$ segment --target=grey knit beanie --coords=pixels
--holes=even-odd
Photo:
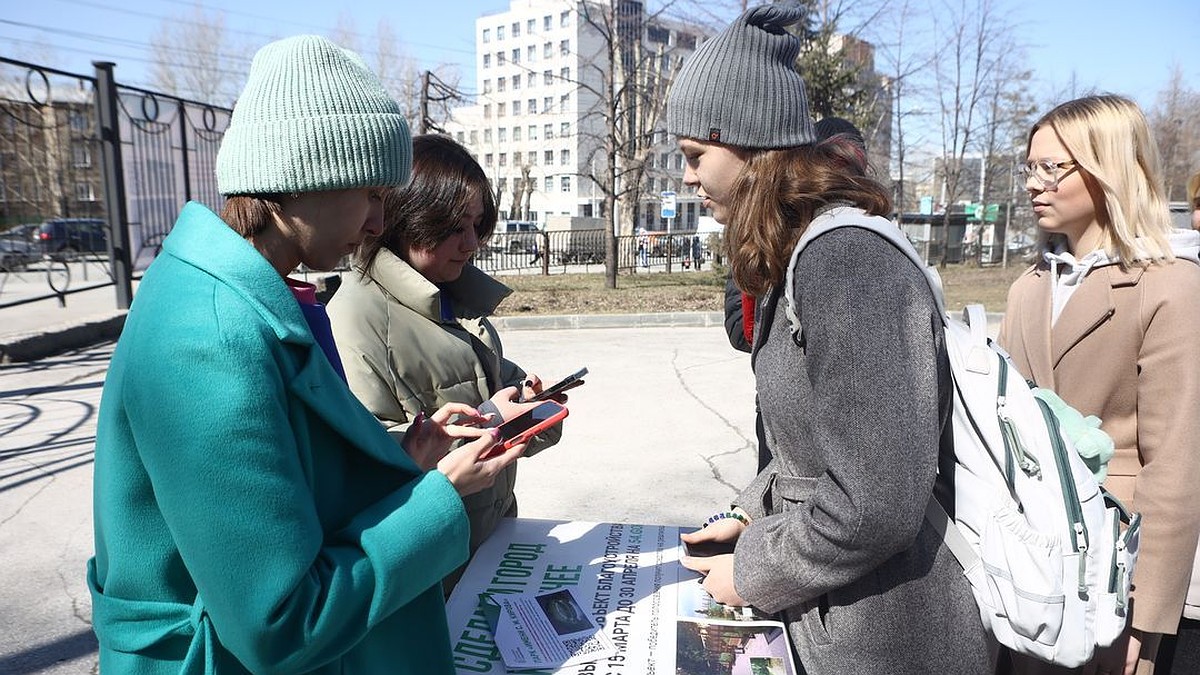
[[[411,134],[399,107],[359,56],[317,35],[301,35],[269,43],[259,50],[252,61],[248,81],[235,107],[217,156],[216,173],[219,192],[224,195],[289,193],[406,185],[411,169]]]
[[[801,45],[797,37],[783,29],[805,18],[804,8],[793,4],[760,6],[748,10],[721,33],[703,43],[687,60],[676,77],[668,97],[667,130],[674,135],[748,148],[786,148],[815,142],[815,137],[803,79],[793,66]]]

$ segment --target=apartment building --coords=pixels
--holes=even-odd
[[[476,21],[476,104],[457,109],[446,129],[474,153],[493,183],[503,217],[543,222],[551,215],[602,217],[604,194],[593,178],[607,172],[605,91],[611,91],[608,44],[594,23],[603,17],[619,26],[621,35],[641,37],[641,54],[653,56],[660,77],[666,79],[706,35],[701,29],[647,15],[643,1],[607,0],[603,3],[574,0],[512,0],[508,11],[482,17]],[[618,224],[622,234],[638,229],[665,230],[666,221],[660,218],[659,194],[664,191],[679,192],[678,215],[671,228],[680,231],[695,230],[701,211],[698,201],[682,187],[683,159],[659,118],[641,186],[636,222]],[[624,58],[631,58],[634,40],[626,39]]]

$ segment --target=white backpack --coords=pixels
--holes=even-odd
[[[963,567],[974,593],[984,627],[1009,649],[1058,665],[1076,667],[1089,661],[1097,647],[1109,646],[1125,628],[1131,579],[1138,551],[1140,514],[1131,514],[1102,488],[1059,427],[1058,419],[1015,368],[1008,355],[988,338],[986,316],[981,305],[968,306],[963,322],[946,316],[939,276],[922,261],[905,235],[892,222],[851,207],[835,207],[814,219],[794,249],[786,280],[787,314],[795,334],[801,330],[793,295],[793,272],[799,255],[811,241],[837,227],[853,226],[869,230],[891,242],[925,273],[943,322],[954,387],[953,411],[955,516],[952,523],[941,505],[931,497],[925,514]]]

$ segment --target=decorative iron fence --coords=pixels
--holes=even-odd
[[[0,309],[56,297],[63,303],[70,294],[105,286],[115,286],[118,307],[128,307],[132,297],[132,284],[157,253],[184,202],[195,199],[217,210],[223,201],[215,187],[215,156],[231,113],[229,109],[117,83],[113,77],[114,63],[94,62],[94,75],[80,75],[0,56],[0,230]],[[53,221],[102,220],[104,261],[97,255],[63,256],[47,225]],[[44,271],[48,282],[39,292],[28,280]]]

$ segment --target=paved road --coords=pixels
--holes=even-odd
[[[522,461],[517,486],[521,515],[530,517],[695,525],[724,504],[752,477],[755,460],[751,377],[747,355],[731,350],[720,326],[503,331],[508,356],[550,381],[586,366],[591,370],[584,386],[572,392],[563,442],[539,455]],[[95,673],[95,642],[90,629],[91,608],[83,577],[85,561],[92,551],[91,479],[95,416],[112,344],[108,343],[33,362],[0,366],[0,673]]]

